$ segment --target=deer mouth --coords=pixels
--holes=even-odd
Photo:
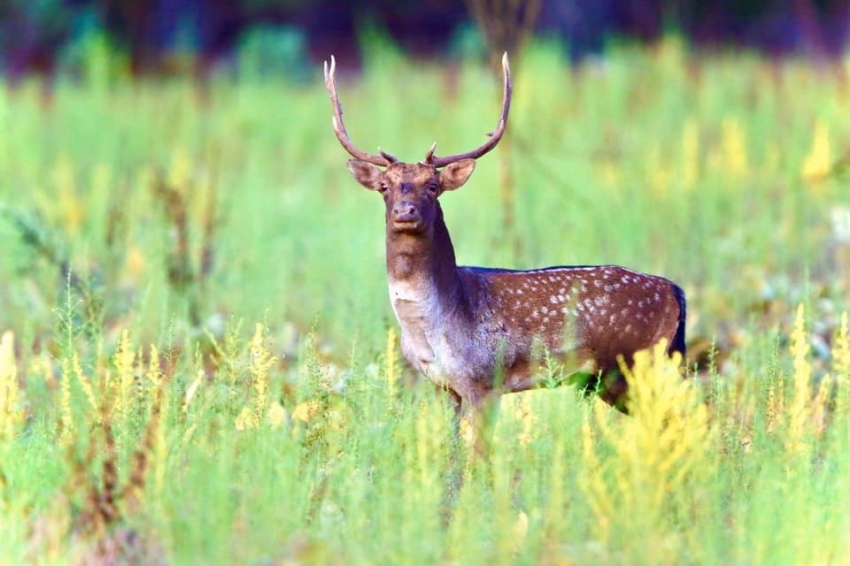
[[[418,234],[424,232],[424,222],[420,219],[413,219],[409,220],[394,220],[392,223],[392,228],[393,232],[400,233]]]

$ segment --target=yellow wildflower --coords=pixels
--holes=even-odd
[[[802,176],[805,181],[812,183],[820,181],[828,177],[832,167],[832,161],[829,136],[829,129],[827,124],[822,120],[818,120],[815,125],[812,146],[803,163],[802,172]]]

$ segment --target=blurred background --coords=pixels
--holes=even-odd
[[[850,3],[845,0],[643,0],[423,0],[415,1],[369,0],[1,0],[0,5],[0,67],[12,81],[33,73],[49,77],[59,73],[80,74],[92,54],[106,50],[117,68],[135,76],[192,72],[202,77],[215,70],[232,70],[247,58],[260,62],[266,72],[284,72],[298,76],[333,52],[347,66],[357,64],[363,43],[376,29],[390,37],[409,55],[417,57],[451,57],[484,51],[486,43],[496,52],[515,48],[525,33],[558,38],[574,63],[602,54],[611,41],[650,44],[671,33],[680,34],[692,48],[703,50],[748,47],[772,57],[800,54],[830,64],[843,55],[850,26]],[[487,17],[522,29],[522,33],[493,29],[487,30]]]
[[[78,318],[113,345],[125,327],[160,342],[179,343],[202,327],[220,337],[227,320],[268,322],[290,360],[296,359],[300,337],[316,335],[336,360],[345,358],[353,336],[367,353],[382,349],[394,318],[386,298],[382,206],[357,189],[344,166],[345,154],[330,130],[330,107],[321,80],[321,61],[336,55],[347,125],[357,146],[387,148],[402,159],[420,158],[434,140],[449,154],[476,146],[497,114],[501,99],[499,58],[509,51],[515,86],[509,134],[476,171],[474,187],[452,196],[446,215],[462,264],[526,267],[615,263],[669,277],[683,285],[689,296],[689,350],[697,360],[715,350],[727,353],[749,344],[757,351],[773,351],[757,341],[780,327],[787,336],[798,303],[810,302],[824,358],[850,294],[849,81],[850,0],[420,0],[0,0],[0,122],[0,242],[8,242],[0,267],[0,328],[21,326],[50,343],[58,312],[82,311]]]

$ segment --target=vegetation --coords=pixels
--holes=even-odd
[[[319,76],[310,84],[246,77],[213,81],[202,92],[191,82],[116,82],[94,75],[82,82],[58,81],[51,100],[30,83],[0,92],[0,241],[0,546],[4,563],[438,563],[837,563],[850,557],[850,456],[850,305],[850,211],[843,148],[850,146],[849,92],[802,61],[773,64],[738,53],[693,61],[673,38],[652,51],[615,50],[599,64],[571,70],[554,46],[532,42],[514,66],[515,94],[508,134],[515,196],[511,233],[504,230],[498,149],[481,162],[467,187],[442,198],[460,263],[519,267],[610,262],[665,275],[682,284],[689,296],[689,380],[681,381],[678,362],[648,351],[629,375],[635,393],[629,418],[563,388],[504,397],[490,459],[473,458],[454,436],[449,407],[404,366],[385,289],[382,203],[351,180],[330,125],[330,106]],[[497,114],[500,87],[485,67],[467,61],[452,69],[409,61],[387,48],[368,52],[364,73],[340,85],[349,133],[360,147],[383,147],[403,159],[420,159],[434,139],[446,153],[477,144]]]

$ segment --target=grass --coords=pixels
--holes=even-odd
[[[453,437],[449,408],[428,384],[417,383],[399,356],[397,330],[386,298],[381,201],[351,180],[330,126],[330,107],[317,70],[312,85],[275,79],[215,82],[204,105],[189,82],[82,84],[59,80],[52,105],[45,109],[35,84],[0,93],[5,134],[0,141],[0,330],[0,562],[57,564],[126,561],[182,563],[843,563],[848,559],[850,432],[850,347],[847,326],[850,244],[844,163],[850,128],[843,119],[850,99],[839,83],[801,61],[786,61],[774,72],[766,62],[739,53],[692,60],[674,39],[652,51],[616,50],[597,67],[570,70],[554,46],[535,42],[514,65],[515,95],[508,133],[516,188],[515,235],[503,231],[498,150],[482,160],[468,186],[443,200],[460,263],[504,267],[612,263],[666,275],[683,285],[689,297],[690,380],[682,382],[671,362],[649,351],[630,377],[635,395],[632,417],[625,418],[564,388],[504,398],[491,460],[466,459]],[[341,75],[340,91],[349,131],[359,147],[382,147],[406,160],[420,159],[433,140],[445,154],[478,144],[498,114],[499,85],[478,65],[464,61],[453,69],[370,52],[363,76]],[[462,487],[452,481],[455,465],[465,467]]]

